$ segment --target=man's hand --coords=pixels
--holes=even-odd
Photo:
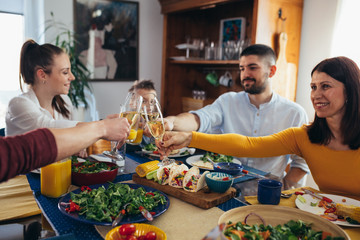
[[[301,187],[301,185],[297,182],[299,181],[308,173],[306,172],[301,169],[296,167],[292,167],[283,179],[284,189],[284,190],[296,188]]]
[[[172,116],[164,118],[164,127],[166,131],[172,131],[174,127],[174,118],[175,117]]]

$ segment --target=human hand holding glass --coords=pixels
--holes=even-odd
[[[152,136],[158,141],[162,141],[163,135],[165,134],[165,130],[163,116],[162,114],[160,105],[156,97],[154,100],[148,104],[146,104],[143,108],[143,116],[145,117],[148,129]],[[170,159],[165,155],[160,165],[167,165],[172,163],[175,161],[172,159]]]
[[[139,95],[135,93],[131,92],[129,93],[128,93],[126,98],[124,104],[121,105],[120,112],[120,117],[123,117],[127,119],[130,125],[130,132],[128,137],[126,141],[128,143],[135,141],[137,133],[138,125],[140,118],[140,114],[143,98]],[[117,148],[120,142],[112,141],[111,142],[111,151],[106,151],[105,150],[104,155],[108,156],[116,160],[126,160],[118,153]]]

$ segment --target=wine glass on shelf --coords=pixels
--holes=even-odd
[[[139,95],[133,92],[129,92],[125,100],[124,104],[121,105],[120,110],[120,117],[128,118],[127,119],[130,125],[130,132],[128,137],[126,140],[127,143],[131,143],[135,141],[137,133],[138,125],[139,124],[141,108],[143,100],[142,96]],[[104,151],[103,154],[111,158],[116,161],[126,160],[119,153],[117,147],[119,142],[115,141],[111,141],[111,151]],[[126,150],[125,146],[124,145],[124,154]]]
[[[146,121],[147,126],[151,135],[157,140],[162,141],[162,139],[165,133],[165,130],[163,116],[162,114],[160,105],[156,97],[153,100],[144,106],[143,107],[142,117],[144,117]],[[166,156],[165,156],[160,164],[158,165],[163,166],[173,163],[174,161],[175,163],[174,159],[170,159]]]

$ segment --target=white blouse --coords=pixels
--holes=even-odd
[[[66,118],[58,112],[54,110],[54,119],[52,116],[47,110],[41,107],[36,95],[34,91],[30,88],[28,92],[22,94],[14,98],[9,102],[8,109],[6,115],[6,136],[12,136],[22,134],[35,129],[40,128],[64,128],[73,127],[80,121],[73,121],[73,106],[70,99],[67,95],[61,95],[61,96],[65,102],[65,104],[70,113],[68,118]]]

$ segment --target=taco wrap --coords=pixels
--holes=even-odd
[[[169,185],[178,188],[183,188],[183,180],[185,175],[189,169],[185,164],[180,164],[182,165],[177,165],[172,168],[171,168],[170,172]]]
[[[157,177],[159,184],[165,185],[169,183],[170,173],[171,169],[175,166],[177,166],[176,162],[165,166],[161,166],[158,170],[157,173]]]
[[[202,174],[200,174],[200,171],[198,167],[197,166],[193,166],[186,174],[184,177],[183,188],[184,190],[192,192],[196,192],[200,190],[204,187],[206,186],[205,175],[210,171],[206,171]]]

